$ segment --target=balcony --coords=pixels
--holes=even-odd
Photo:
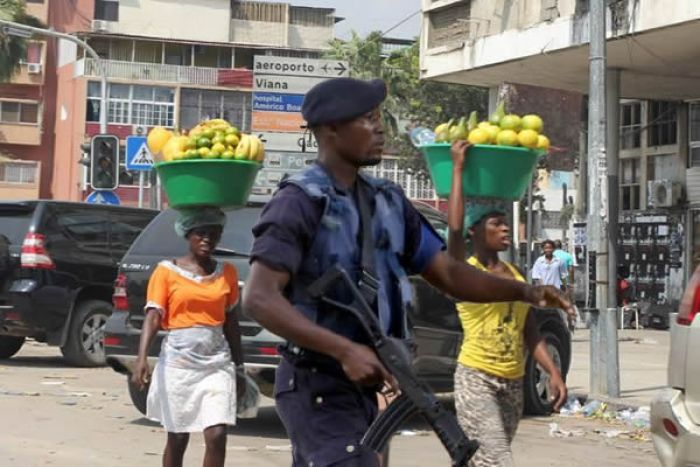
[[[31,145],[39,145],[41,142],[41,128],[38,124],[10,123],[0,122],[0,144]]]
[[[0,155],[0,199],[7,200],[27,200],[39,198],[39,188],[41,168],[40,162],[9,159],[4,158]]]
[[[119,79],[131,81],[162,83],[219,87],[252,88],[252,71],[244,69],[223,69],[187,66],[133,62],[110,60],[103,60],[106,73],[108,79]],[[76,75],[90,77],[100,77],[99,67],[94,59],[82,59],[76,63]]]

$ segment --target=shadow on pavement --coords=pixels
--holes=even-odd
[[[18,356],[5,360],[0,360],[0,366],[11,367],[45,368],[81,368],[70,364],[61,356]]]
[[[274,407],[260,407],[256,418],[252,419],[239,419],[236,426],[229,427],[228,433],[233,435],[242,436],[265,437],[279,439],[288,439],[285,429]]]

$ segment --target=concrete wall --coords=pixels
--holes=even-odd
[[[333,38],[333,28],[328,28],[311,26],[293,25],[293,24],[289,26],[289,47],[303,49],[325,49],[329,47],[329,43]]]
[[[176,2],[171,0],[121,0],[119,4],[119,21],[110,24],[110,32],[128,35],[208,42],[228,42],[231,13],[230,0],[184,0]]]
[[[87,80],[79,78],[74,78],[73,64],[69,64],[59,69],[57,74],[58,86],[58,92],[56,98],[56,108],[55,131],[56,137],[53,156],[52,191],[54,199],[79,201],[83,199],[80,188],[83,166],[77,163],[81,157],[80,145],[84,141]]]
[[[234,43],[246,44],[267,45],[279,47],[287,47],[288,43],[287,30],[287,23],[242,20],[234,19],[230,21],[230,41]]]

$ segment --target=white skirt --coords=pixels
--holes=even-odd
[[[193,432],[201,432],[208,427],[221,424],[236,425],[236,379],[235,366],[231,359],[230,350],[221,326],[216,327],[196,327],[170,330],[163,341],[159,358],[152,377],[147,400],[147,417],[162,424],[167,431],[176,433]]]

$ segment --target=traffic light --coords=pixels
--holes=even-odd
[[[96,135],[91,139],[90,158],[90,184],[94,190],[114,190],[119,184],[119,140],[117,136],[111,135]]]

